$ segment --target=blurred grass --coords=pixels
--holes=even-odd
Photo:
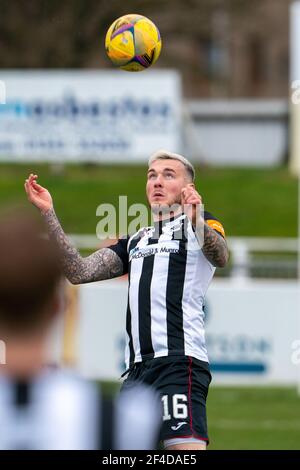
[[[240,449],[253,450],[300,449],[300,397],[297,393],[295,388],[281,388],[259,387],[243,388],[211,387],[208,397],[208,418],[209,434],[211,442],[209,448],[212,450],[223,449],[242,450]]]
[[[257,169],[215,168],[196,168],[197,176],[197,188],[202,196],[206,208],[222,221],[228,236],[264,236],[297,237],[297,180],[291,177],[286,168]],[[56,174],[48,164],[0,164],[0,206],[9,203],[21,203],[26,201],[23,186],[24,180],[30,172],[37,173],[41,184],[47,187],[53,196],[56,211],[66,231],[74,233],[95,233],[96,225],[100,218],[95,215],[98,204],[109,203],[118,208],[118,195],[128,195],[128,206],[134,203],[145,203],[146,166],[94,165],[66,165],[61,173]]]

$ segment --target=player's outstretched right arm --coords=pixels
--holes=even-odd
[[[39,209],[47,225],[50,236],[54,237],[59,246],[61,252],[64,271],[65,275],[71,283],[76,284],[84,283],[114,278],[123,274],[123,264],[119,256],[113,251],[108,248],[104,248],[99,250],[87,257],[83,258],[71,242],[64,232],[54,211],[52,198],[48,190],[36,183],[37,175],[31,175],[25,182],[25,188],[29,201]]]

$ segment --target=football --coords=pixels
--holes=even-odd
[[[105,40],[105,48],[108,56],[114,65],[124,70],[134,72],[142,71],[148,68],[156,62],[160,54],[162,44],[159,30],[152,21],[145,17],[137,14],[129,14],[119,18],[112,23],[107,32]]]

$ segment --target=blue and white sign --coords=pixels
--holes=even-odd
[[[206,341],[212,371],[215,383],[228,384],[287,384],[291,385],[297,383],[300,367],[293,360],[293,343],[299,338],[299,287],[296,281],[273,281],[253,280],[241,285],[230,284],[230,282],[215,280],[207,293]]]
[[[0,161],[89,161],[124,162],[145,161],[149,155],[160,148],[165,148],[171,151],[181,151],[180,126],[181,88],[179,75],[173,71],[147,71],[142,74],[126,73],[122,71],[109,72],[103,71],[27,71],[0,72],[0,80],[6,91],[6,102],[0,105]]]

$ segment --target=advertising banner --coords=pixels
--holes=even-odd
[[[181,150],[180,123],[181,95],[180,76],[174,71],[150,71],[144,74],[127,73],[123,71],[18,71],[4,72],[0,71],[1,90],[0,113],[0,161],[95,162],[115,162],[128,163],[147,160],[151,153],[161,148],[177,152]],[[7,98],[4,103],[4,90]]]

